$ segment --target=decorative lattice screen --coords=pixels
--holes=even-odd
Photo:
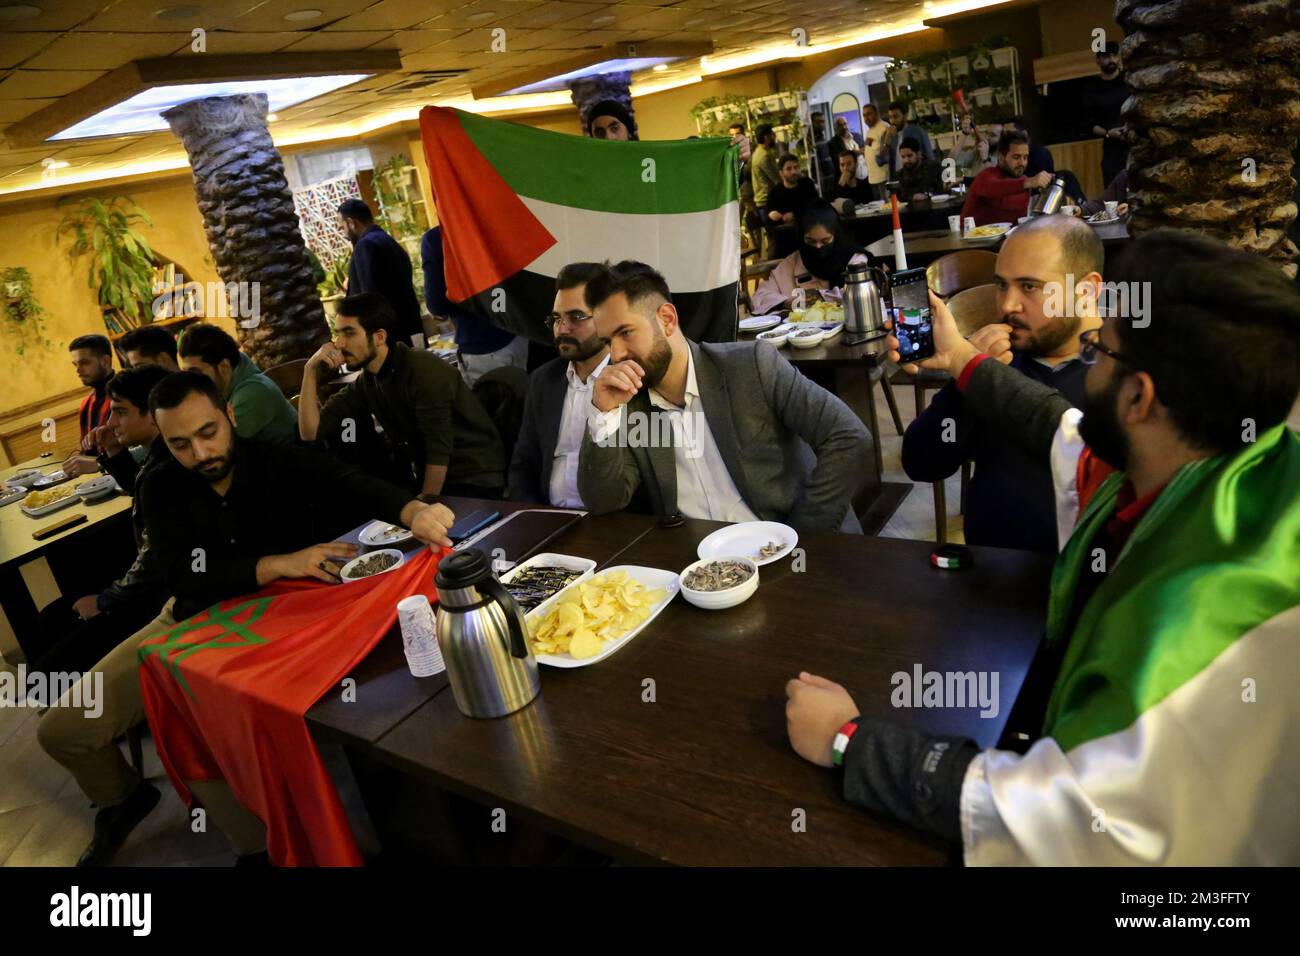
[[[293,192],[293,197],[302,235],[308,248],[314,252],[326,269],[336,261],[351,254],[352,246],[343,228],[337,209],[341,202],[350,197],[362,198],[356,176],[350,175],[320,182]]]

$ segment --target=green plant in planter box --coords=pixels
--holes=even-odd
[[[70,231],[75,238],[68,254],[73,260],[89,255],[90,263],[87,286],[97,290],[100,305],[118,310],[136,324],[149,321],[148,307],[153,298],[155,258],[147,240],[135,227],[141,224],[152,226],[152,220],[129,196],[62,198],[56,205],[72,204],[57,228],[56,237]]]
[[[22,357],[28,344],[48,348],[54,344],[45,337],[44,321],[46,313],[33,294],[31,276],[25,267],[11,267],[0,271],[0,303],[4,304],[4,333],[15,338],[15,353]]]
[[[343,291],[347,282],[351,255],[345,255],[335,260],[325,271],[324,279],[317,286],[319,295],[323,298],[335,295]]]

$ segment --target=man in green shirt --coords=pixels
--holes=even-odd
[[[296,434],[296,412],[279,388],[263,374],[248,356],[241,353],[235,340],[219,327],[205,323],[199,323],[185,328],[178,343],[181,369],[200,371],[214,382],[233,409],[236,432],[240,438],[268,441],[293,441]]]
[[[358,420],[375,419],[392,456],[404,474],[409,466],[410,487],[424,495],[450,494],[484,498],[501,498],[505,482],[504,448],[494,423],[459,374],[435,354],[388,342],[388,331],[396,317],[385,297],[370,292],[344,298],[335,317],[335,338],[315,352],[305,367],[298,409],[298,429],[303,440],[355,441]],[[343,364],[364,369],[358,379],[320,406],[317,380],[322,371],[336,369]]]

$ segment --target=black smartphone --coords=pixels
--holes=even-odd
[[[933,336],[932,317],[925,267],[894,272],[890,278],[893,331],[899,342],[900,363],[914,362],[935,355]]]
[[[448,531],[448,536],[453,543],[458,543],[471,537],[476,533],[500,518],[500,512],[481,509],[472,512],[458,519]]]

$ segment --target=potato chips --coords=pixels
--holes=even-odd
[[[542,620],[529,623],[530,638],[536,653],[567,653],[576,659],[591,658],[601,653],[607,641],[616,640],[626,635],[649,618],[653,608],[669,594],[665,588],[649,589],[622,570],[598,575],[570,586]]]
[[[75,492],[75,486],[69,484],[61,487],[42,490],[31,491],[23,501],[23,505],[30,509],[40,508],[70,496]]]

